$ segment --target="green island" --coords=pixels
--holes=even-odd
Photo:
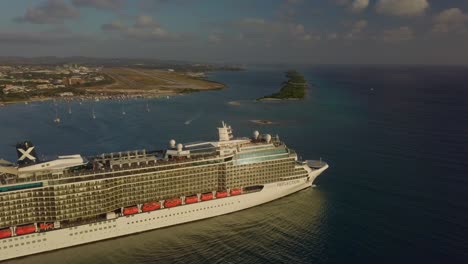
[[[283,82],[282,86],[279,92],[274,93],[270,95],[256,99],[260,101],[267,100],[283,100],[300,99],[304,99],[306,94],[306,90],[308,86],[304,76],[295,70],[290,70],[286,72],[287,81]]]

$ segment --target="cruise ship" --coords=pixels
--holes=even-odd
[[[231,127],[224,123],[218,128],[219,140],[181,144],[171,140],[167,149],[149,151],[143,150],[109,153],[88,157],[77,155],[64,155],[48,161],[39,161],[35,147],[30,141],[21,142],[16,145],[19,160],[14,164],[0,159],[0,261],[118,237],[222,215],[253,207],[291,194],[311,186],[318,175],[329,167],[321,160],[300,160],[295,151],[289,148],[276,136],[254,132],[252,137],[235,138]]]

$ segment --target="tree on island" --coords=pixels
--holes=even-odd
[[[290,70],[286,72],[287,81],[283,82],[280,91],[264,97],[258,99],[258,100],[267,99],[301,99],[305,98],[307,83],[303,76],[298,72],[294,70]]]

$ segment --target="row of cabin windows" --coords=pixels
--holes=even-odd
[[[116,225],[114,225],[112,226],[107,227],[107,226],[91,229],[89,230],[79,231],[81,232],[70,233],[69,236],[76,236],[82,234],[90,233],[100,231],[109,229],[114,228],[116,228]]]
[[[39,243],[47,241],[47,238],[43,238],[43,239],[34,240],[25,242],[18,243],[13,245],[14,244],[12,244],[8,246],[3,246],[3,250],[8,249],[6,248],[11,248],[21,246],[32,244]]]
[[[199,211],[212,209],[234,204],[234,202],[229,202],[231,203],[227,203],[216,205],[218,206],[213,206],[205,207],[197,209],[185,211],[179,213],[169,214],[161,216],[151,218],[147,219],[129,222],[126,224],[132,224],[142,222],[144,222],[148,220],[154,220],[161,219],[173,216],[180,215],[197,212]],[[240,203],[239,200],[238,202]],[[129,217],[131,216],[126,216]],[[134,216],[133,214],[132,216]]]

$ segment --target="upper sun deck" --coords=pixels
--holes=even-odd
[[[4,186],[25,183],[47,181],[47,185],[80,181],[115,177],[143,172],[169,170],[200,165],[217,163],[242,157],[244,153],[255,152],[284,145],[277,136],[273,138],[269,135],[260,135],[256,130],[252,138],[233,138],[232,133],[232,128],[223,123],[223,127],[219,128],[219,141],[196,142],[184,144],[176,144],[175,140],[170,140],[168,149],[152,151],[141,150],[107,153],[84,158],[79,155],[60,156],[55,160],[35,163],[27,166],[15,166],[11,163],[0,163],[0,186]]]

